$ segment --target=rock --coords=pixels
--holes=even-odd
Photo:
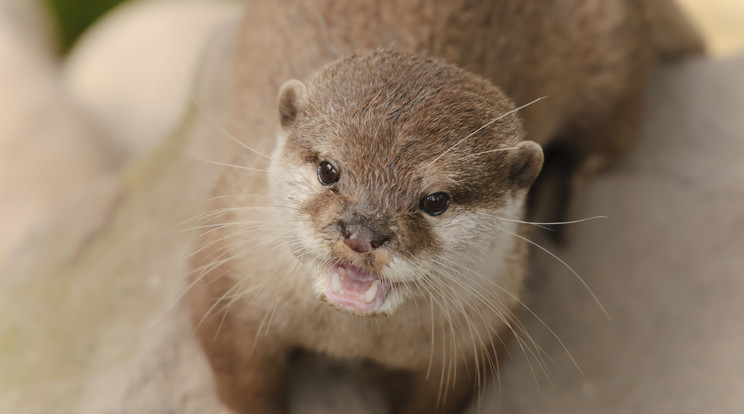
[[[40,413],[216,413],[219,409],[208,369],[192,335],[187,311],[179,298],[186,288],[186,262],[197,233],[184,231],[189,219],[199,214],[217,175],[217,167],[194,158],[224,159],[220,143],[230,142],[215,125],[221,112],[208,93],[219,88],[219,77],[208,71],[210,82],[198,101],[215,116],[208,119],[192,104],[179,128],[168,140],[126,169],[124,173],[101,178],[83,195],[70,202],[38,233],[29,239],[0,277],[0,394],[0,412],[31,414]],[[225,58],[213,51],[215,61]]]
[[[18,38],[23,40],[26,49],[31,52],[50,58],[56,53],[58,45],[55,35],[55,31],[48,11],[45,4],[40,0],[0,0],[0,16],[4,21],[3,26],[10,25]]]
[[[0,124],[0,216],[3,220],[0,235],[0,269],[4,265],[17,243],[71,194],[82,190],[92,178],[112,168],[114,160],[107,148],[98,141],[96,132],[67,100],[58,83],[56,62],[50,51],[51,47],[45,40],[48,27],[42,15],[33,14],[33,2],[25,3],[25,13],[4,8],[19,2],[3,2],[0,11],[0,81],[0,111],[3,115]],[[27,27],[18,23],[28,22]]]
[[[178,123],[192,96],[190,89],[201,52],[212,30],[241,15],[243,8],[241,2],[224,0],[198,0],[180,1],[158,0],[126,3],[102,19],[83,35],[71,52],[63,68],[63,81],[75,102],[93,118],[128,158],[133,158],[151,148],[166,137]]]
[[[744,55],[725,61],[699,60],[658,70],[652,82],[644,132],[638,146],[622,166],[594,180],[580,201],[580,216],[605,215],[607,219],[573,226],[570,244],[564,250],[546,244],[577,271],[607,309],[611,319],[605,317],[589,293],[561,263],[533,248],[534,264],[530,308],[559,336],[566,349],[534,318],[523,312],[524,322],[533,339],[546,351],[544,372],[530,354],[534,375],[519,349],[513,351],[513,358],[504,364],[500,398],[491,392],[483,412],[622,413],[744,413],[744,332],[740,327],[744,308],[744,214],[744,146],[741,110],[744,106]],[[583,372],[583,375],[567,356],[569,352]]]

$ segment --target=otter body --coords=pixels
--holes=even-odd
[[[644,83],[654,57],[652,13],[644,1],[409,1],[318,2],[251,2],[235,42],[228,86],[222,96],[229,104],[230,133],[252,148],[236,147],[232,165],[267,171],[266,175],[228,167],[215,189],[209,226],[194,254],[194,287],[190,290],[197,332],[215,373],[218,390],[227,407],[235,413],[283,413],[287,364],[294,349],[305,349],[339,358],[366,359],[390,369],[396,376],[388,382],[394,413],[457,412],[474,396],[474,390],[495,367],[506,333],[520,334],[515,318],[525,270],[526,244],[521,223],[526,195],[544,162],[540,145],[559,143],[569,148],[579,170],[591,160],[612,163],[635,136]],[[547,99],[516,113],[516,108],[545,95]]]

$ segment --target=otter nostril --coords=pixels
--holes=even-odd
[[[351,249],[359,253],[370,253],[374,250],[384,245],[390,241],[389,237],[379,234],[365,225],[353,224],[347,224],[342,221],[337,221],[337,227],[338,231],[343,237],[343,242]]]
[[[373,240],[370,242],[370,246],[374,249],[376,249],[386,244],[390,241],[390,238],[385,237],[379,239]]]
[[[337,228],[340,234],[346,239],[348,239],[351,235],[351,234],[347,229],[343,221],[339,221],[337,224]]]

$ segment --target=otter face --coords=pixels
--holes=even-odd
[[[524,195],[540,170],[543,155],[538,145],[528,141],[520,142],[521,128],[509,100],[495,87],[481,78],[442,62],[394,52],[380,52],[353,56],[330,65],[304,83],[295,80],[287,82],[279,92],[281,131],[268,174],[275,204],[290,211],[284,231],[291,250],[310,272],[316,295],[339,310],[361,315],[390,314],[403,304],[442,289],[457,289],[464,276],[507,277],[488,267],[494,260],[503,262],[514,247],[515,220],[520,219]]]

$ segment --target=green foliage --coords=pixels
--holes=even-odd
[[[56,22],[61,48],[63,53],[68,51],[75,41],[87,28],[91,24],[98,18],[109,10],[127,0],[44,0],[44,2],[54,17]]]

